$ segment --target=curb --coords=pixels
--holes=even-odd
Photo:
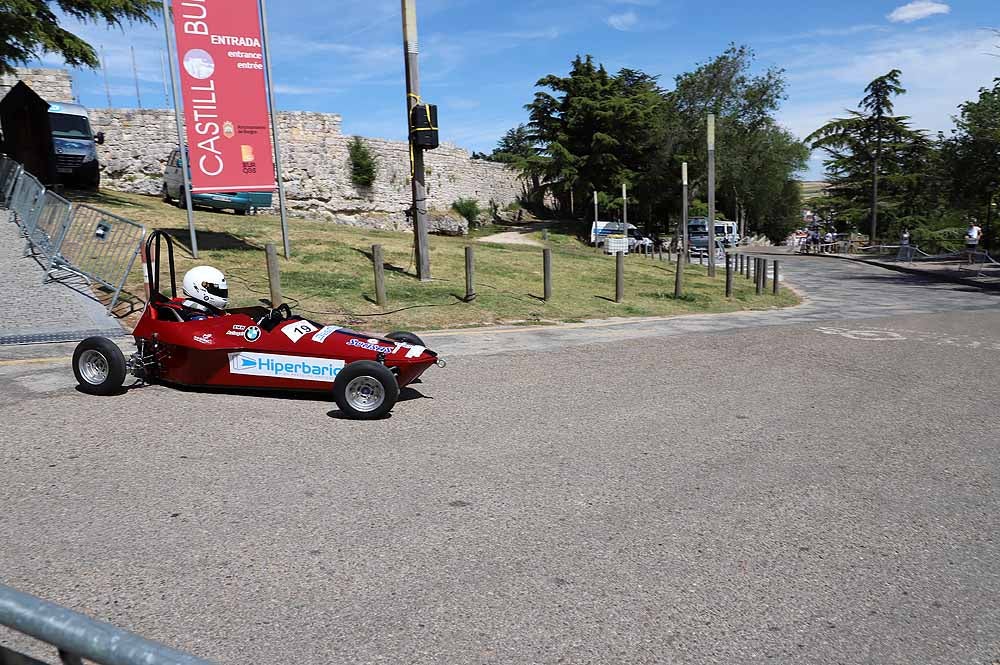
[[[1000,292],[1000,283],[984,283],[971,279],[919,269],[884,263],[872,260],[831,254],[817,254],[816,257],[842,260],[865,264],[889,270],[923,277],[931,281],[945,282],[974,287],[984,290]]]

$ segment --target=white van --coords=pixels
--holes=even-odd
[[[49,104],[48,115],[51,128],[56,167],[59,180],[67,184],[97,189],[100,183],[100,172],[96,145],[104,143],[104,134],[99,131],[96,135],[92,132],[86,108],[78,104],[62,102]]]

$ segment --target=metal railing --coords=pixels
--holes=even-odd
[[[36,177],[22,169],[18,176],[11,195],[9,208],[14,212],[15,220],[26,237],[30,234],[30,229],[33,229],[36,218],[41,210],[41,200],[44,196],[45,188]]]
[[[102,665],[212,665],[210,662],[155,642],[61,606],[21,592],[0,584],[0,625],[49,644],[57,649],[62,665],[82,665],[83,659]],[[0,646],[0,665],[40,664],[38,660],[4,647]]]
[[[11,158],[4,156],[0,156],[0,201],[5,206],[10,199],[11,192],[16,182],[21,170],[21,165]]]
[[[64,198],[50,191],[45,191],[40,213],[37,217],[33,228],[27,229],[29,246],[49,259],[48,269],[51,269],[52,258],[57,254],[59,246],[71,220],[72,204]]]
[[[66,272],[80,276],[111,291],[112,297],[107,309],[114,310],[128,277],[140,252],[145,234],[145,227],[125,218],[86,204],[75,205],[53,191],[48,191],[36,177],[25,171],[21,165],[5,156],[0,156],[0,194],[3,206],[10,210],[27,242],[26,255],[34,251],[46,269],[45,280],[60,272]]]
[[[49,273],[62,270],[81,275],[100,284],[113,292],[110,308],[114,308],[141,249],[145,233],[145,227],[125,218],[88,205],[78,204],[73,209],[72,216],[59,242],[57,250],[51,257]]]

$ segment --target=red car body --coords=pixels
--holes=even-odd
[[[272,310],[262,307],[233,310],[222,315],[191,321],[181,321],[176,315],[181,298],[151,303],[147,306],[133,332],[137,345],[155,358],[154,371],[156,380],[187,386],[302,391],[330,391],[338,372],[349,363],[364,360],[380,362],[393,372],[401,389],[413,382],[428,368],[438,362],[437,354],[421,346],[383,338],[333,326],[324,326],[297,316],[267,320]]]

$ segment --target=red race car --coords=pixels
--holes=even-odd
[[[73,369],[82,391],[93,395],[110,395],[120,392],[127,373],[143,381],[202,388],[257,389],[276,391],[300,391],[331,392],[342,413],[356,419],[376,419],[388,413],[397,401],[400,389],[414,382],[431,366],[445,364],[412,333],[398,332],[379,337],[334,326],[326,326],[293,314],[289,306],[236,308],[197,320],[185,320],[181,313],[182,298],[178,298],[171,238],[156,230],[148,238],[145,249],[150,260],[146,264],[150,298],[133,333],[138,351],[127,360],[115,342],[102,337],[91,337],[78,344],[73,357]],[[162,237],[167,240],[172,298],[160,293],[158,270]]]

